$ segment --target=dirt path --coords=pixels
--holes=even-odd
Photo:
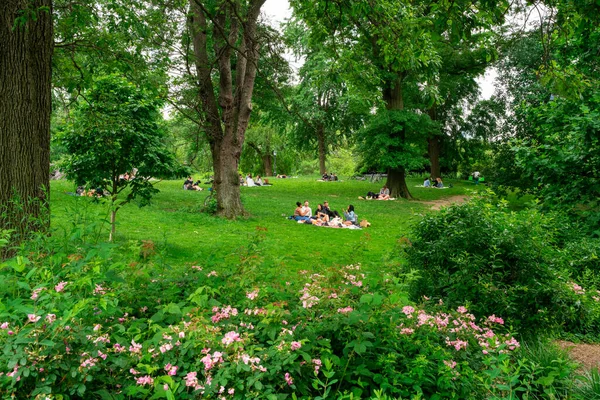
[[[600,344],[595,344],[575,343],[567,341],[557,341],[556,343],[562,348],[568,351],[572,359],[581,364],[584,369],[600,368]]]
[[[470,196],[464,195],[456,195],[446,198],[437,200],[427,201],[420,201],[416,202],[422,204],[431,205],[431,210],[440,210],[444,206],[448,206],[452,204],[460,204],[466,202]]]

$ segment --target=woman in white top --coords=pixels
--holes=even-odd
[[[257,186],[249,173],[246,179],[246,184],[248,187],[255,186]]]

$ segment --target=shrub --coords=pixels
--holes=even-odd
[[[315,275],[302,271],[298,283],[285,282],[266,284],[260,280],[261,267],[260,245],[263,229],[257,236],[241,254],[239,267],[210,271],[199,265],[179,268],[158,264],[160,252],[153,243],[129,243],[123,250],[107,243],[85,247],[73,253],[52,252],[53,245],[23,254],[0,265],[0,280],[4,285],[0,300],[0,393],[3,397],[42,398],[197,398],[201,393],[208,397],[278,398],[287,395],[307,398],[384,396],[422,398],[483,398],[482,375],[493,358],[502,354],[512,364],[519,345],[507,332],[500,318],[490,317],[479,322],[463,306],[452,312],[439,303],[427,301],[418,306],[410,303],[403,291],[409,277],[365,276],[358,265],[331,269]],[[490,386],[505,383],[497,379]]]
[[[599,318],[599,310],[595,299],[583,290],[578,290],[579,285],[569,279],[569,273],[564,261],[570,257],[560,245],[563,239],[561,219],[552,215],[544,215],[534,208],[518,212],[507,212],[503,203],[496,206],[489,204],[483,199],[477,199],[465,204],[449,207],[436,214],[426,216],[414,228],[412,243],[405,247],[409,268],[416,269],[422,276],[412,287],[413,299],[425,295],[442,299],[452,307],[467,303],[476,315],[481,316],[493,314],[502,315],[522,333],[567,327],[567,329],[595,325]]]

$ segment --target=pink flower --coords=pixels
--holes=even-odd
[[[54,287],[56,292],[62,292],[68,283],[69,282],[63,281],[61,281]]]
[[[171,376],[175,376],[177,373],[178,367],[176,366],[172,366],[169,364],[168,363],[166,367],[165,365],[165,370],[166,370],[168,375]],[[167,367],[168,365],[168,369]]]
[[[444,364],[450,368],[453,369],[456,367],[457,363],[453,360],[448,361],[444,360]]]
[[[93,331],[97,331],[101,329],[102,326],[100,324],[96,324],[93,328]]]
[[[293,383],[293,379],[290,374],[286,372],[284,376],[286,382],[290,387]]]
[[[178,338],[185,338],[185,332],[179,332],[178,336],[180,337]]]
[[[166,352],[172,349],[173,347],[172,345],[167,343],[168,344],[161,345],[159,348],[160,352],[164,354]]]
[[[409,335],[414,333],[414,329],[408,328],[405,328],[401,329],[400,333],[405,335]]]
[[[146,376],[140,377],[136,379],[137,384],[142,386],[145,385],[153,385],[154,381],[154,380],[151,376],[147,375]]]
[[[520,347],[520,343],[515,339],[512,336],[511,339],[505,342],[510,350],[514,350],[516,348]]]
[[[89,367],[90,368],[96,365],[96,364],[98,360],[94,358],[90,357],[89,357],[81,363],[81,367],[85,368]]]
[[[246,297],[251,300],[254,300],[257,296],[258,298],[259,289],[255,289],[254,291],[246,293]]]
[[[198,385],[197,372],[189,372],[186,376],[185,379],[187,388],[188,387],[195,387]]]
[[[349,313],[353,311],[353,308],[348,306],[349,307],[341,308],[340,308],[336,311],[339,313],[345,314]]]
[[[230,388],[229,390],[228,388],[228,393],[229,395],[233,395],[235,393],[235,389],[234,388]]]
[[[296,341],[292,341],[291,344],[291,350],[294,351],[301,348],[302,346],[300,342]]]
[[[169,388],[168,384],[164,384],[163,387],[164,391],[168,391],[169,389]]]
[[[412,306],[405,306],[404,308],[403,306],[402,312],[406,315],[410,317],[411,317],[415,310]]]
[[[132,340],[131,342],[131,346],[129,347],[129,351],[132,353],[137,354],[141,354],[142,346],[142,345],[137,343]]]
[[[468,311],[467,310],[464,306],[460,306],[457,308],[457,312],[463,314],[464,314]]]
[[[585,293],[585,289],[584,289],[579,285],[573,282],[571,283],[572,285],[573,291],[577,294],[583,294]]]
[[[106,360],[107,356],[107,354],[102,353],[99,349],[98,351],[98,356],[104,360]]]
[[[202,271],[203,268],[200,266],[193,266],[190,268],[200,271]]]
[[[238,342],[242,340],[241,339],[238,333],[234,331],[229,331],[231,332],[226,333],[223,339],[222,338],[222,343],[228,346],[234,342]]]
[[[501,318],[494,316],[496,315],[492,315],[488,317],[487,320],[488,321],[492,323],[504,324],[504,320]]]
[[[103,295],[106,294],[106,289],[101,286],[100,284],[96,284],[95,286],[94,293],[95,294]]]
[[[3,322],[0,326],[1,329],[8,329],[9,325],[9,322]]]
[[[213,276],[217,277],[218,275],[216,271],[214,270],[212,271],[208,274],[207,273],[207,277],[211,277]]]
[[[49,323],[47,324],[52,324],[56,319],[56,315],[54,314],[47,314],[46,319],[46,321]]]
[[[128,371],[132,374],[135,375],[139,374],[140,373],[133,368],[132,368]]]
[[[33,300],[37,300],[37,297],[38,299],[40,293],[44,290],[46,289],[44,288],[37,288],[32,291],[31,299]]]
[[[28,318],[29,322],[35,323],[36,322],[40,319],[41,319],[41,316],[37,316],[34,314],[28,314]]]

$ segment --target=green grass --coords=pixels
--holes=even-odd
[[[383,265],[398,239],[408,234],[411,223],[424,213],[430,212],[430,206],[417,202],[435,200],[458,195],[470,194],[475,190],[483,190],[484,186],[475,186],[465,181],[445,180],[446,185],[452,183],[455,187],[444,190],[417,188],[423,182],[420,178],[408,179],[408,185],[416,201],[397,200],[393,201],[366,201],[357,199],[370,191],[378,191],[383,182],[375,183],[351,180],[338,182],[317,182],[315,177],[273,179],[273,187],[242,187],[242,199],[250,217],[231,221],[198,212],[209,192],[182,191],[180,181],[164,181],[157,184],[161,192],[155,196],[150,206],[140,208],[133,204],[126,205],[117,214],[117,243],[126,245],[132,241],[151,240],[164,251],[167,262],[174,265],[201,265],[207,268],[231,265],[239,260],[240,250],[248,245],[256,234],[256,227],[266,228],[265,238],[258,247],[264,259],[263,267],[267,275],[292,276],[300,269],[316,271],[335,265],[362,264],[366,270],[377,271]],[[317,204],[328,200],[332,208],[341,212],[348,204],[353,204],[360,219],[367,219],[373,226],[362,230],[333,229],[302,225],[286,219],[294,210],[296,201],[308,200],[314,211]],[[58,234],[72,231],[72,221],[82,214],[98,214],[97,221],[107,216],[105,205],[94,203],[92,199],[69,196],[64,192],[73,191],[72,183],[65,181],[54,181],[51,186],[52,226]],[[104,223],[103,240],[108,237],[108,226]]]

